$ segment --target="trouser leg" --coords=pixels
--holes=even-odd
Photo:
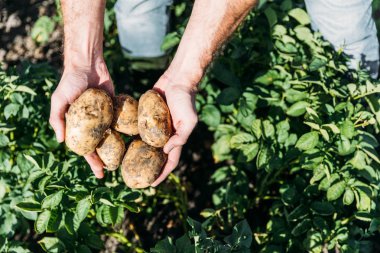
[[[161,50],[161,46],[168,29],[169,19],[169,13],[168,8],[172,3],[173,0],[118,0],[114,7],[116,15],[119,37],[120,42],[124,52],[133,57],[156,57],[163,56],[164,52]]]
[[[376,27],[372,15],[372,0],[305,0],[307,9],[312,21],[312,26],[314,30],[321,32],[324,38],[330,42],[337,49],[342,48],[345,53],[352,58],[349,63],[349,68],[357,69],[359,66],[368,70],[373,78],[377,78],[379,66],[379,45]]]

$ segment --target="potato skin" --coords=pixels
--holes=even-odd
[[[120,134],[115,131],[108,129],[106,132],[105,136],[101,142],[99,144],[96,149],[96,151],[98,155],[105,165],[108,170],[112,171],[117,169],[121,163],[124,156],[126,150],[124,141],[120,135]]]
[[[167,155],[163,151],[161,148],[156,148],[149,145],[144,142],[140,139],[136,139],[131,143],[123,160],[121,167],[122,176],[125,183],[128,187],[133,188],[145,188],[150,186],[158,177],[167,159]]]
[[[172,134],[172,123],[171,119],[170,112],[164,100],[158,92],[153,90],[149,90],[141,96],[139,100],[138,111],[138,129],[142,140],[148,144],[154,147],[163,147],[167,142]]]
[[[105,91],[98,89],[90,88],[74,101],[66,114],[66,134],[65,141],[67,146],[74,152],[79,155],[84,155],[89,154],[95,151],[96,147],[102,139],[106,130],[109,128],[112,122],[113,112],[112,100]]]
[[[114,102],[114,117],[112,125],[113,129],[117,131],[131,136],[138,134],[138,122],[137,118],[138,112],[138,102],[132,97],[128,95],[123,94],[115,97]]]

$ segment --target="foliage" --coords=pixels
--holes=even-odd
[[[265,5],[258,17],[251,16],[250,20],[231,41],[223,56],[219,58],[202,84],[202,90],[197,102],[201,120],[214,132],[215,141],[212,148],[215,161],[235,165],[231,168],[223,167],[215,172],[213,178],[224,184],[215,193],[221,192],[223,197],[214,198],[215,214],[207,219],[213,219],[213,226],[226,223],[230,226],[239,219],[245,216],[250,208],[262,209],[269,204],[265,201],[271,199],[271,206],[268,210],[269,220],[265,228],[260,229],[256,241],[261,252],[320,252],[324,249],[346,252],[373,252],[376,243],[373,239],[378,235],[378,215],[379,157],[376,149],[379,145],[375,136],[378,132],[379,99],[374,94],[380,91],[379,86],[371,81],[366,73],[348,71],[343,54],[332,50],[329,44],[323,41],[320,35],[311,31],[309,27],[310,20],[304,10],[294,7],[291,1],[284,1],[280,4]],[[249,173],[253,175],[254,182],[251,188],[248,180],[234,181],[245,177],[237,174]],[[231,180],[228,174],[229,170],[235,171],[235,180]],[[226,208],[224,217],[218,212]]]
[[[284,0],[272,2],[262,1],[258,10],[251,13],[247,19],[217,58],[200,85],[196,103],[200,119],[214,135],[211,151],[215,162],[218,166],[201,192],[212,189],[211,198],[200,213],[191,216],[202,222],[190,218],[188,214],[189,205],[186,193],[192,184],[171,175],[165,184],[155,189],[135,191],[125,187],[118,173],[107,173],[105,179],[97,181],[83,159],[72,154],[56,142],[48,121],[50,97],[58,78],[56,72],[46,64],[34,65],[25,64],[18,68],[0,71],[0,94],[3,98],[0,105],[0,252],[98,252],[104,249],[105,242],[111,237],[118,242],[117,251],[130,252],[143,252],[149,248],[153,252],[317,252],[325,251],[356,252],[377,252],[380,246],[376,239],[379,235],[380,224],[378,203],[379,177],[378,135],[380,118],[379,87],[364,71],[348,71],[343,52],[336,52],[318,34],[311,31],[308,16],[297,1]],[[178,223],[181,231],[164,238],[152,247],[140,239],[135,227],[140,225],[138,217],[143,215],[149,219],[164,205],[176,210]],[[122,82],[120,73],[129,71],[120,51],[112,6],[115,1],[108,1],[105,19],[106,39],[104,56],[116,82]],[[187,1],[178,1],[173,8],[174,27],[162,47],[172,55],[183,32],[191,6]],[[140,93],[141,88],[133,86],[132,94]]]

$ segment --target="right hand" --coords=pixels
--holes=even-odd
[[[58,142],[63,142],[65,139],[65,113],[67,112],[69,105],[75,101],[83,92],[89,88],[99,88],[105,90],[109,95],[114,96],[114,87],[109,72],[103,59],[98,59],[91,67],[73,66],[66,66],[58,86],[52,95],[51,99],[50,124],[54,130]],[[104,165],[98,156],[95,151],[94,153],[84,156],[84,157],[90,166],[94,174],[97,178],[101,178],[104,176],[103,169]]]

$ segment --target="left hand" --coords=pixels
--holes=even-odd
[[[168,76],[164,74],[154,86],[154,89],[161,93],[161,95],[165,98],[171,114],[174,130],[174,134],[168,141],[164,147],[164,152],[168,154],[168,159],[160,175],[151,186],[155,187],[156,186],[166,179],[166,178],[178,165],[183,145],[185,144],[197,123],[198,119],[195,107],[195,91],[191,86],[179,83],[173,83]]]

